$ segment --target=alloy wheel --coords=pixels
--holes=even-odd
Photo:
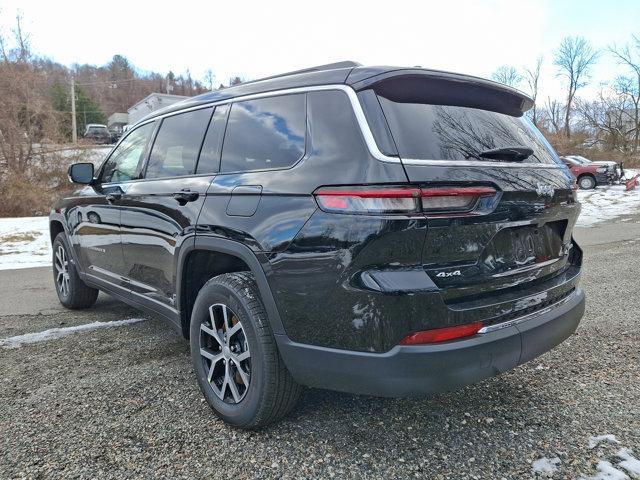
[[[62,296],[66,298],[69,294],[70,290],[70,279],[68,267],[68,262],[66,252],[62,245],[58,245],[58,247],[55,256],[54,266],[56,270],[56,282],[58,289]]]
[[[209,318],[204,320],[200,326],[200,353],[207,375],[207,380],[214,393],[222,400],[227,403],[234,404],[241,403],[249,388],[251,373],[250,351],[244,329],[236,314],[227,306],[223,304],[214,304],[209,307]]]

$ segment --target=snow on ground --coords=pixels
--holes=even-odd
[[[561,463],[560,459],[556,457],[550,459],[546,457],[543,457],[533,462],[532,467],[532,475],[535,476],[551,477],[555,474],[558,469],[557,465]]]
[[[0,270],[48,266],[52,266],[52,257],[49,233],[48,217],[26,217],[22,218],[0,218]]]
[[[110,328],[133,324],[144,321],[144,318],[134,318],[130,319],[106,322],[101,322],[97,321],[92,323],[69,327],[49,329],[41,332],[25,334],[8,338],[0,339],[0,347],[8,349],[21,347],[22,345],[35,343],[59,338],[78,333],[91,331],[99,329]]]
[[[613,185],[601,187],[591,190],[578,190],[578,199],[582,205],[582,209],[578,220],[577,225],[582,226],[591,226],[597,223],[627,214],[640,213],[640,187],[637,187],[629,192],[625,191],[625,183],[621,185]],[[625,170],[628,179],[640,172],[632,170]]]
[[[622,448],[617,452],[616,456],[623,460],[619,465],[630,474],[632,478],[636,479],[640,479],[640,460],[634,457],[633,453],[630,449],[626,448]]]
[[[634,457],[632,450],[628,448],[620,448],[615,455],[616,459],[611,461],[605,460],[598,460],[596,474],[586,477],[581,477],[580,480],[621,480],[640,479],[640,460]],[[605,434],[596,436],[590,437],[588,443],[588,448],[593,449],[597,447],[608,445],[616,445],[621,444],[613,434]]]
[[[605,435],[594,436],[589,438],[588,445],[589,448],[592,449],[602,443],[619,444],[619,442],[615,436],[611,434],[603,434]]]
[[[606,461],[599,461],[597,465],[597,470],[595,475],[587,477],[581,477],[581,480],[629,480],[629,476],[628,476],[621,470],[613,466],[610,462]]]

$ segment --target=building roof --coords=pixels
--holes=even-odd
[[[466,86],[468,91],[467,101],[470,95],[491,96],[499,96],[501,100],[507,103],[504,107],[504,113],[519,116],[534,105],[530,97],[515,89],[499,83],[477,77],[450,72],[413,67],[414,68],[386,66],[365,67],[356,62],[346,61],[296,71],[248,82],[235,86],[202,94],[157,110],[142,118],[145,120],[183,109],[249,95],[279,90],[323,85],[340,84],[350,85],[357,91],[399,76],[422,78],[431,80],[437,84],[445,83],[450,86],[452,82],[460,86]],[[483,101],[479,101],[478,108],[482,108]]]

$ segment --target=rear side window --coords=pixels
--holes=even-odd
[[[214,173],[218,172],[223,139],[226,126],[227,116],[230,106],[228,105],[221,105],[216,108],[209,124],[198,162],[197,173]]]
[[[197,159],[213,108],[206,108],[170,116],[163,120],[153,145],[145,175],[146,179],[162,178],[189,175],[195,173]]]
[[[303,157],[305,150],[305,133],[306,129],[305,94],[297,94],[233,103],[227,125],[222,155],[221,172],[232,172],[290,167]]]
[[[482,160],[479,154],[485,151],[504,147],[527,146],[535,152],[524,161],[534,163],[556,163],[555,157],[533,124],[525,117],[516,117],[491,111],[468,107],[419,103],[402,102],[379,96],[379,100],[401,158],[410,159],[445,160]]]

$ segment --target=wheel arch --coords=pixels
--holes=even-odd
[[[272,330],[274,334],[285,334],[280,316],[265,273],[265,268],[268,264],[261,262],[253,251],[248,247],[238,242],[222,238],[197,235],[193,243],[181,249],[176,276],[177,288],[177,301],[182,333],[185,338],[189,337],[190,318],[194,300],[203,283],[217,275],[239,271],[248,271],[253,274],[261,296]],[[211,269],[211,262],[203,268],[202,261],[203,257],[217,264]]]
[[[50,237],[51,244],[53,244],[53,242],[58,234],[64,232],[65,230],[62,221],[58,219],[51,219],[49,223]]]

